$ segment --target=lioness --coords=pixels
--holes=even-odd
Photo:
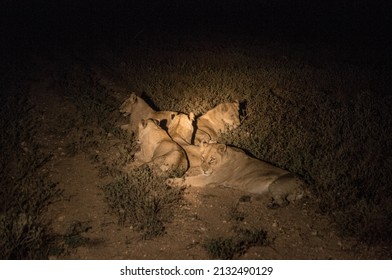
[[[229,147],[223,144],[201,142],[200,148],[200,153],[201,165],[197,175],[193,170],[192,174],[186,173],[185,177],[168,179],[167,183],[172,186],[186,186],[201,187],[209,185],[220,185],[237,189],[251,193],[260,194],[269,193],[273,200],[270,207],[287,205],[290,201],[297,200],[303,196],[303,182],[297,178],[294,174],[249,156],[239,149]]]
[[[239,110],[239,103],[237,99],[235,102],[229,103],[222,103],[213,108],[203,115],[197,118],[196,123],[197,130],[196,131],[194,143],[198,146],[202,141],[211,142],[216,142],[220,133],[224,133],[237,127],[240,125]]]
[[[178,112],[166,111],[156,111],[151,108],[143,99],[139,97],[133,92],[130,97],[121,104],[120,108],[120,112],[125,116],[129,116],[129,124],[121,125],[121,129],[126,130],[133,133],[137,132],[139,123],[143,119],[155,119],[160,122],[162,127],[168,126],[171,120]]]
[[[135,153],[134,162],[131,167],[136,167],[147,163],[157,170],[161,172],[176,171],[182,175],[188,169],[188,164],[185,152],[177,143],[172,140],[165,130],[161,128],[156,120],[149,119],[147,120],[142,120],[139,125],[138,137],[138,141],[140,145],[140,149]]]
[[[172,139],[176,142],[181,145],[187,145],[191,144],[194,130],[193,121],[194,123],[194,114],[192,111],[189,115],[183,114],[181,113],[173,117],[169,125],[168,126],[168,132]]]
[[[192,112],[188,115],[181,113],[174,117],[171,122],[168,128],[168,132],[172,139],[179,144],[185,151],[187,156],[189,168],[188,168],[187,172],[189,175],[192,171],[192,169],[199,169],[201,164],[200,157],[200,148],[197,146],[191,144],[193,136],[194,130],[193,122],[194,120],[194,115]]]

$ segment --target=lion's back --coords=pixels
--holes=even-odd
[[[154,160],[153,158],[154,163],[158,165],[161,171],[167,172],[168,171],[174,171],[179,174],[183,175],[188,168],[188,163],[187,158],[185,152],[178,144],[173,141],[164,141],[164,143],[159,144],[156,148],[154,152]]]
[[[224,133],[237,127],[240,125],[239,109],[239,105],[238,101],[230,103],[222,103],[210,110],[205,114],[199,117],[196,122],[197,129],[195,138],[198,143],[205,141],[216,141],[220,133]]]
[[[295,190],[294,187],[298,187],[294,174],[268,163],[252,157],[248,155],[240,149],[229,147],[227,149],[222,157],[215,157],[218,161],[215,167],[214,173],[211,175],[216,184],[219,184],[241,190],[251,193],[262,194],[270,192],[273,190],[273,194],[287,193]]]

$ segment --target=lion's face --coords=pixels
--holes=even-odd
[[[159,126],[159,122],[156,120],[152,119],[148,119],[146,120],[142,120],[139,124],[139,134],[138,132],[139,137],[139,141],[141,141],[146,137],[153,139],[157,138],[158,140],[157,135],[160,134],[161,134],[161,129]]]
[[[126,116],[132,113],[133,112],[135,107],[140,103],[139,100],[140,98],[134,93],[132,93],[130,97],[126,100],[124,101],[120,107],[120,112],[123,113],[124,116]]]
[[[201,171],[202,171],[204,175],[208,176],[214,173],[214,172],[222,163],[223,156],[226,151],[227,146],[223,144],[209,144],[206,142],[202,142],[200,146],[201,152]]]

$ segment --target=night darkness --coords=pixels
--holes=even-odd
[[[0,259],[94,258],[157,259],[249,258],[258,259],[370,259],[391,258],[392,230],[392,143],[390,135],[392,128],[392,27],[392,3],[385,0],[192,0],[118,0],[114,1],[92,0],[0,0],[0,128],[1,132],[0,145]],[[219,103],[240,100],[241,127],[219,139],[226,144],[243,149],[247,154],[296,174],[308,184],[310,196],[302,203],[271,211],[262,202],[217,188],[203,192],[188,189],[183,193],[163,188],[142,171],[124,179],[123,168],[133,159],[137,148],[134,136],[127,135],[119,128],[128,120],[119,113],[119,107],[134,91],[155,109],[201,115]],[[274,236],[276,251],[264,251],[266,242],[249,240],[249,225],[257,227],[257,236]],[[231,232],[230,244],[241,249],[222,256],[210,251]],[[190,195],[195,203],[189,207],[194,215],[181,212],[185,219],[179,222],[173,213]],[[136,182],[158,188],[145,191],[147,197],[137,197],[127,188]],[[80,244],[59,243],[53,236],[68,238],[73,234],[83,236]],[[182,224],[190,236],[173,234],[172,225]],[[24,224],[25,240],[15,240],[17,225]],[[151,200],[157,201],[154,211],[142,211]],[[121,254],[105,244],[121,244]],[[39,217],[48,212],[49,226]],[[69,199],[58,198],[59,190],[63,190]],[[99,243],[102,238],[102,250],[91,250]],[[158,245],[169,249],[158,252]],[[135,209],[126,204],[134,200]],[[203,204],[212,206],[207,211]],[[142,220],[154,221],[147,225]],[[53,254],[53,245],[59,253]],[[196,232],[193,227],[204,228]]]
[[[259,0],[239,1],[137,1],[127,0],[116,1],[114,5],[109,1],[57,1],[2,1],[1,15],[2,21],[3,43],[16,41],[17,45],[39,45],[43,43],[48,47],[52,44],[72,44],[72,42],[83,40],[87,42],[119,40],[123,42],[128,39],[132,39],[140,33],[147,37],[156,36],[175,38],[179,40],[188,37],[207,39],[217,36],[235,41],[249,39],[262,42],[266,37],[283,40],[302,40],[306,42],[316,41],[347,44],[355,42],[364,43],[371,41],[381,44],[389,40],[390,6],[387,1],[309,1],[305,0],[289,1],[282,0],[274,1]]]

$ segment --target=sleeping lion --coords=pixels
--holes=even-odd
[[[224,133],[237,127],[240,125],[239,110],[239,103],[237,99],[235,102],[229,103],[222,103],[218,105],[201,116],[197,118],[196,123],[197,131],[196,129],[194,144],[197,145],[204,141],[207,142],[216,142],[220,133]]]
[[[200,167],[196,175],[193,168],[191,175],[188,171],[182,178],[172,178],[167,180],[167,184],[171,186],[183,186],[202,187],[210,185],[220,185],[256,194],[269,194],[272,199],[270,207],[283,206],[302,197],[304,192],[303,188],[304,183],[293,174],[270,164],[251,157],[246,154],[240,149],[229,147],[223,144],[202,142],[199,148],[200,156]]]
[[[169,125],[168,126],[168,132],[171,138],[176,142],[181,145],[187,145],[191,144],[193,136],[194,130],[193,121],[194,123],[194,113],[192,112],[188,115],[181,113],[180,113],[172,118]]]
[[[179,174],[184,174],[188,167],[188,161],[184,150],[177,143],[172,140],[165,130],[161,128],[156,120],[149,119],[147,120],[142,120],[139,125],[138,137],[138,141],[140,145],[139,150],[135,153],[134,160],[130,167],[137,167],[146,164],[150,165],[155,170],[159,173],[164,173],[172,171],[176,171]]]
[[[126,130],[133,133],[137,132],[139,123],[143,119],[155,119],[159,121],[162,127],[167,127],[170,123],[171,119],[177,114],[177,112],[167,111],[156,111],[151,108],[143,99],[139,97],[133,92],[130,97],[121,104],[120,108],[120,112],[123,113],[123,116],[129,116],[129,123],[121,126],[121,129]]]
[[[174,117],[171,122],[168,128],[168,132],[172,139],[182,147],[185,151],[187,156],[188,162],[188,167],[187,174],[191,174],[193,169],[198,170],[201,164],[200,157],[200,150],[199,146],[191,145],[194,132],[194,128],[193,123],[194,119],[194,115],[192,112],[188,115],[181,113]]]

